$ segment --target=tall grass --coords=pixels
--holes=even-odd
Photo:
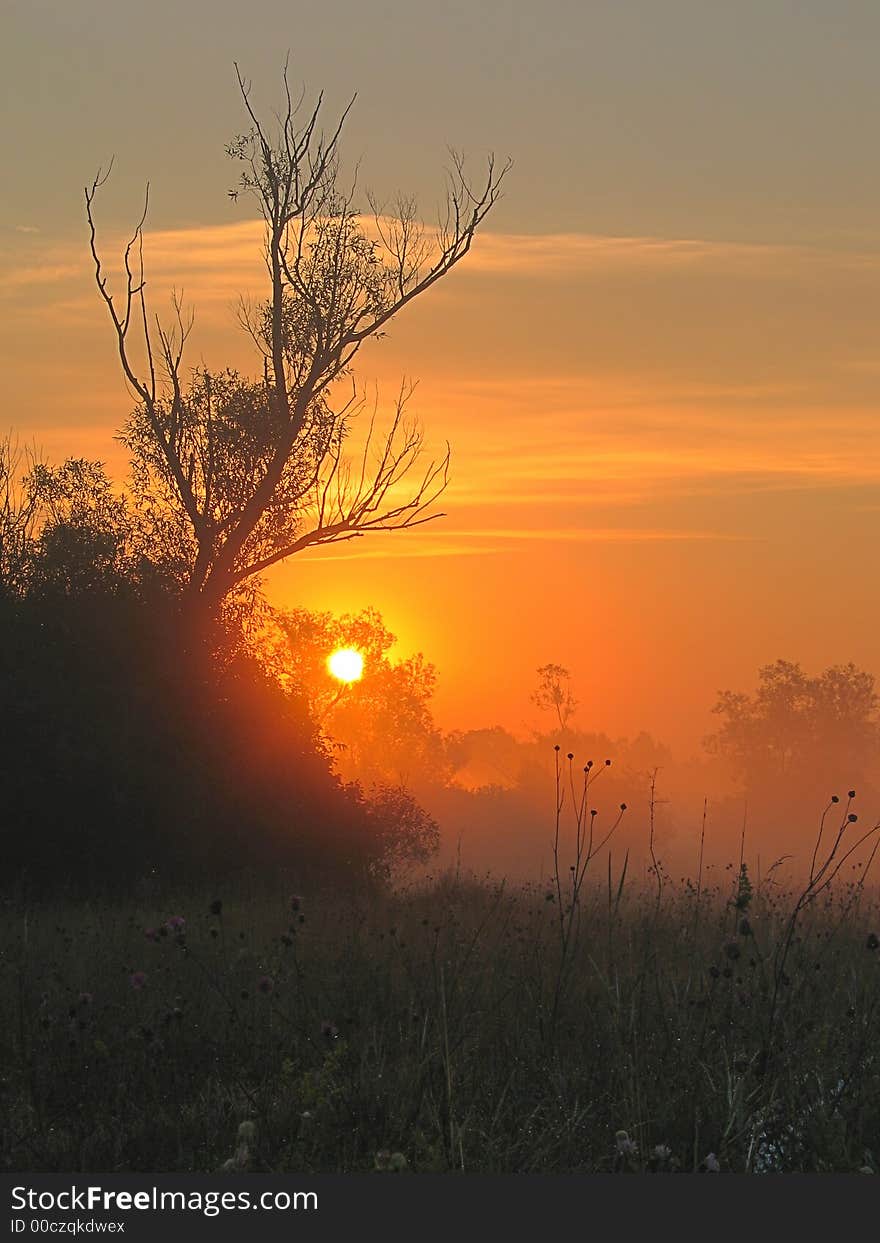
[[[635,883],[620,865],[590,852],[587,836],[567,892],[563,853],[555,882],[512,888],[492,879],[449,874],[393,891],[346,895],[315,891],[294,896],[281,880],[211,892],[162,893],[145,900],[33,907],[10,897],[0,912],[0,1029],[3,1168],[48,1171],[338,1170],[493,1171],[876,1171],[880,1147],[880,1064],[877,1047],[880,988],[880,909],[856,872],[815,863],[809,889],[784,889],[770,877],[753,886],[747,868],[731,865],[717,884]]]

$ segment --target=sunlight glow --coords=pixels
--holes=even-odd
[[[361,653],[351,648],[337,649],[328,657],[327,668],[332,676],[343,683],[351,683],[362,679],[364,662]]]

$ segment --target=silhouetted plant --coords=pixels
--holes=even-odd
[[[304,113],[291,97],[286,66],[283,79],[285,101],[274,134],[260,121],[251,101],[251,88],[235,67],[249,128],[229,145],[228,154],[242,169],[237,194],[254,200],[264,221],[269,288],[255,308],[242,305],[241,319],[263,358],[263,375],[249,380],[234,373],[201,370],[187,384],[183,359],[191,322],[175,298],[172,327],[153,326],[146,299],[142,243],[147,203],[123,256],[123,289],[116,300],[97,246],[94,205],[107,176],[100,171],[84,193],[97,286],[110,318],[123,371],[140,401],[122,433],[133,459],[132,491],[139,508],[154,516],[161,539],[177,538],[173,553],[183,567],[184,592],[196,608],[214,618],[225,599],[274,564],[306,548],[353,539],[372,531],[407,529],[436,517],[431,507],[446,486],[449,452],[422,468],[423,433],[405,414],[412,387],[402,385],[387,433],[376,434],[374,417],[368,417],[362,450],[352,463],[343,457],[353,418],[365,404],[347,378],[363,342],[381,335],[396,314],[429,289],[465,257],[483,220],[496,202],[508,165],[498,171],[491,155],[481,185],[471,186],[460,157],[453,153],[446,208],[433,239],[424,232],[413,200],[400,197],[391,211],[371,200],[371,220],[359,212],[339,170],[339,142],[348,107],[327,135],[320,128],[322,97]],[[135,361],[133,336],[141,335],[143,363]],[[399,486],[420,470],[408,495]]]

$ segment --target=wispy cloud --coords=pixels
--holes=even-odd
[[[738,538],[717,534],[704,513],[699,532],[675,533],[679,515],[659,511],[673,498],[729,498],[880,483],[880,445],[876,433],[876,370],[865,342],[875,252],[649,237],[610,237],[581,233],[538,235],[484,233],[460,269],[483,281],[478,290],[451,279],[361,359],[364,376],[399,377],[400,359],[426,361],[429,374],[413,399],[413,412],[423,418],[430,444],[448,436],[453,445],[453,482],[446,497],[462,532],[410,545],[404,555],[473,555],[473,532],[483,531],[481,549],[505,547],[516,540],[665,540]],[[84,243],[8,236],[0,254],[0,291],[9,328],[1,347],[8,408],[24,413],[21,426],[58,426],[108,417],[108,429],[126,416],[128,406]],[[233,324],[237,296],[264,287],[261,220],[241,220],[209,227],[158,230],[145,236],[145,255],[152,309],[162,312],[171,287],[182,288],[197,316],[190,361],[247,368],[255,364],[251,345]],[[513,534],[509,511],[520,503],[539,508],[550,535]],[[734,279],[742,274],[766,283],[766,331],[751,326],[747,315],[761,301]],[[119,286],[119,263],[127,235],[107,231],[102,240],[112,284]],[[820,309],[825,317],[785,336],[780,326],[786,315],[794,322],[804,307]],[[497,278],[517,272],[535,284],[513,290]],[[796,272],[812,274],[806,287],[773,283]],[[710,271],[722,281],[706,293],[699,274]],[[718,297],[727,274],[740,299]],[[332,556],[387,554],[358,547]],[[31,379],[37,366],[42,379],[37,398]],[[668,287],[665,303],[656,303],[658,287]]]
[[[515,542],[532,542],[536,541],[590,543],[676,542],[707,541],[739,542],[745,540],[753,540],[752,536],[705,530],[601,527],[589,528],[570,527],[490,528],[470,530],[445,530],[445,536],[455,539],[497,540]]]
[[[533,279],[568,277],[575,280],[596,269],[625,272],[686,269],[701,265],[723,266],[732,272],[750,271],[762,278],[792,266],[880,267],[880,254],[872,249],[844,250],[827,247],[639,236],[616,236],[586,233],[522,234],[482,231],[457,273],[478,276],[520,275]],[[145,231],[144,251],[149,270],[156,282],[193,283],[201,295],[210,296],[213,290],[246,287],[264,278],[264,226],[261,220],[249,219],[220,224]],[[44,279],[30,257],[19,270],[15,252],[9,249],[1,260],[7,279],[17,277],[19,284],[47,281],[89,272],[89,261],[82,243],[72,241],[50,244],[41,256],[49,274]],[[130,234],[109,229],[98,237],[109,270],[117,266]],[[40,233],[35,226],[17,225],[14,231],[20,234]]]
[[[706,530],[643,528],[604,528],[548,527],[451,529],[444,525],[442,529],[435,527],[433,535],[427,536],[422,532],[397,533],[383,538],[374,537],[329,549],[317,549],[302,555],[302,559],[310,561],[418,559],[487,556],[514,549],[518,545],[551,544],[647,544],[662,543],[755,542],[755,536]]]

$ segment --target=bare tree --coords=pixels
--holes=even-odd
[[[568,722],[578,707],[578,703],[570,688],[570,672],[560,665],[550,663],[537,669],[538,687],[531,697],[532,702],[542,711],[555,711],[560,730],[565,730]]]
[[[242,168],[238,191],[256,201],[264,221],[269,297],[255,307],[242,302],[240,319],[263,356],[263,378],[254,382],[229,372],[183,374],[184,349],[191,324],[175,297],[173,326],[165,327],[148,312],[143,255],[143,233],[147,204],[123,255],[125,289],[118,298],[111,293],[96,241],[94,203],[106,176],[100,172],[84,193],[97,286],[112,321],[122,369],[139,402],[121,437],[132,452],[134,486],[142,505],[167,538],[172,527],[184,593],[215,614],[225,598],[272,565],[308,547],[354,539],[370,531],[407,529],[440,516],[431,509],[448,482],[449,452],[425,465],[422,431],[406,412],[411,386],[402,386],[387,432],[377,433],[374,408],[356,462],[346,461],[343,451],[353,419],[365,406],[349,375],[360,345],[381,333],[393,316],[450,271],[468,253],[479,226],[496,201],[508,164],[499,169],[490,155],[484,179],[475,188],[466,176],[462,158],[453,152],[445,209],[432,236],[420,224],[414,199],[399,198],[390,214],[370,197],[370,216],[359,213],[339,171],[339,140],[351,103],[328,136],[319,129],[323,97],[307,110],[291,96],[286,66],[283,77],[285,105],[270,133],[253,108],[250,86],[235,67],[249,126],[227,149]],[[140,366],[130,348],[135,337],[140,340]]]

